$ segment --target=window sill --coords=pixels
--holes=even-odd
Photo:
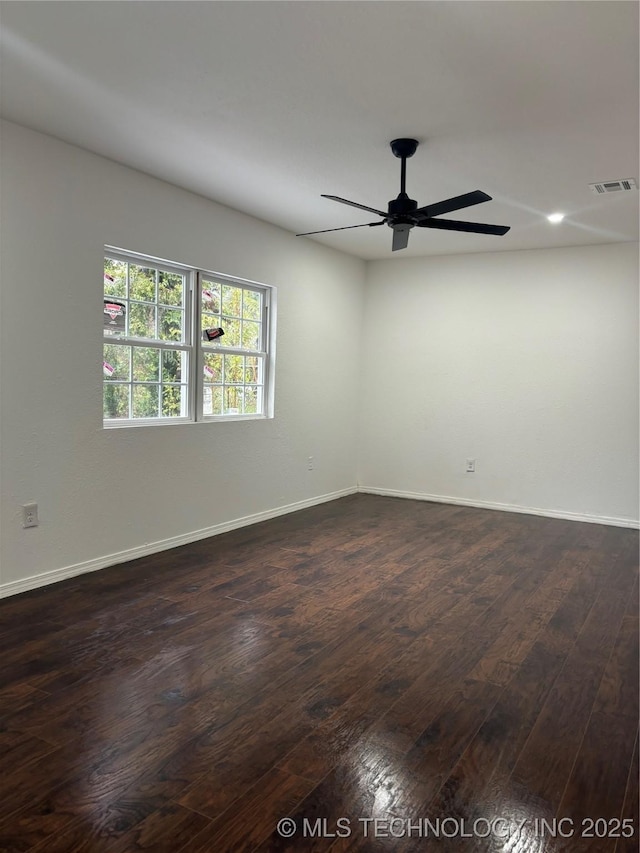
[[[200,425],[214,423],[241,422],[267,420],[273,419],[272,415],[262,415],[249,414],[251,415],[209,416],[205,416],[201,419],[197,421],[187,418],[180,418],[123,420],[103,421],[103,428],[106,430],[113,430],[144,427],[173,426],[189,424]]]
[[[142,427],[173,426],[194,423],[193,419],[187,418],[158,418],[142,419],[132,420],[118,420],[116,419],[103,421],[103,428],[109,430],[114,429],[137,428]]]

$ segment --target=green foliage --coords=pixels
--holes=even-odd
[[[177,310],[166,308],[160,308],[159,313],[159,340],[167,340],[180,341],[184,338],[182,329],[184,312],[181,310]]]
[[[152,303],[156,303],[156,290],[157,270],[150,268],[138,266],[134,264],[129,264],[129,299],[136,301]]]
[[[159,382],[159,350],[148,348],[139,348],[137,347],[133,349],[133,382]]]
[[[184,390],[179,386],[171,386],[163,385],[162,390],[162,411],[161,413],[163,417],[174,417],[180,414],[181,408],[181,396]]]
[[[133,418],[146,418],[158,416],[159,385],[133,385],[132,396]]]
[[[104,291],[104,295],[120,299],[126,297],[127,275],[127,266],[126,262],[118,261],[107,258],[105,258],[104,273],[105,271]],[[111,283],[105,276],[110,276],[115,280]]]
[[[129,404],[128,385],[120,385],[113,383],[105,382],[103,395],[104,399],[104,417],[109,419],[124,418],[129,418]]]
[[[161,271],[158,271],[158,300],[160,304],[171,306],[182,306],[183,300],[183,277],[179,275]]]
[[[128,321],[129,336],[154,339],[156,338],[156,314],[157,310],[154,305],[150,305],[131,302],[129,302]]]
[[[163,383],[178,382],[182,381],[182,352],[175,350],[162,350],[162,374],[161,378]]]
[[[245,319],[256,320],[260,320],[261,302],[260,294],[253,291],[243,290],[243,316]]]

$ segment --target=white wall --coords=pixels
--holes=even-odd
[[[1,241],[2,345],[2,548],[0,566],[0,594],[12,592],[73,572],[132,556],[141,547],[284,506],[356,488],[356,391],[363,305],[364,263],[49,137],[3,122],[1,155],[2,177]],[[279,289],[275,420],[102,430],[102,268],[104,243],[274,285]],[[26,501],[38,501],[41,520],[39,528],[22,530],[19,506]],[[316,470],[307,471],[308,455],[315,456]],[[49,578],[32,578],[53,571]]]
[[[604,518],[620,523],[638,520],[638,245],[629,243],[587,247],[383,261],[369,263],[363,357],[359,483],[363,489],[541,510],[571,517]],[[477,458],[477,473],[464,474],[465,458]]]

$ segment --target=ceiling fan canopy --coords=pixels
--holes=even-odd
[[[392,250],[396,251],[407,248],[410,230],[414,227],[431,228],[454,231],[502,236],[510,230],[509,226],[504,226],[435,218],[441,215],[491,200],[490,196],[479,190],[474,191],[439,202],[421,207],[416,200],[410,198],[406,191],[406,160],[414,155],[419,143],[416,139],[400,138],[391,141],[390,146],[393,154],[401,160],[401,183],[400,192],[396,198],[388,202],[387,212],[336,196],[322,194],[322,197],[381,216],[381,221],[301,233],[295,236],[305,236],[362,227],[372,227],[386,224],[393,229]]]

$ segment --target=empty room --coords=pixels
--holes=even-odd
[[[638,2],[315,2],[0,2],[1,539],[0,544],[0,852],[11,853],[243,853],[275,851],[501,853],[631,853],[638,850],[638,530],[639,526],[638,225]]]

